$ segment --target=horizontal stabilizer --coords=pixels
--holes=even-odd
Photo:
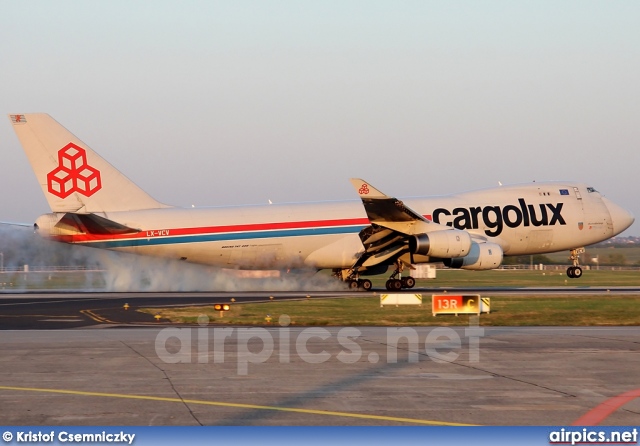
[[[140,232],[140,230],[128,227],[108,219],[99,216],[95,214],[81,214],[67,213],[62,218],[55,226],[60,229],[75,231],[82,233],[98,235],[104,235],[127,234]]]

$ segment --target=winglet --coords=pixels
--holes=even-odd
[[[391,198],[374,187],[363,179],[355,178],[351,178],[350,180],[352,184],[358,193],[361,199],[362,198],[376,199],[381,198]]]

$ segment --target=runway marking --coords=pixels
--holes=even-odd
[[[93,320],[100,323],[117,324],[117,323],[98,315],[94,313],[90,310],[80,310],[80,314],[81,313],[87,316]]]
[[[248,404],[186,399],[137,395],[79,391],[54,389],[21,387],[9,386],[0,386],[0,390],[13,390],[18,391],[51,393],[86,396],[157,401],[215,406],[247,409],[277,411],[329,416],[375,420],[426,425],[443,426],[473,426],[468,424],[435,421],[409,418],[362,414],[354,413],[320,410]]]
[[[54,315],[38,314],[30,315],[32,314],[28,314],[26,315],[0,315],[0,317],[5,318],[12,318],[33,317],[39,317],[58,318],[76,318],[79,316],[75,315]]]
[[[610,415],[624,405],[633,400],[640,397],[640,388],[639,388],[608,399],[588,412],[573,423],[574,426],[591,426],[599,424]]]
[[[71,323],[76,322],[83,322],[83,319],[79,318],[75,318],[77,319],[42,319],[38,321],[41,322],[67,322]]]

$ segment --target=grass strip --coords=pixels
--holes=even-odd
[[[159,308],[147,308],[138,310],[157,315],[178,324],[196,324],[199,316],[206,315],[211,323],[218,325],[278,326],[281,316],[287,316],[292,326],[448,326],[468,324],[468,315],[433,317],[431,309],[431,295],[424,295],[422,306],[408,305],[380,307],[380,297],[373,296],[332,299],[307,299],[300,301],[275,301],[262,303],[232,304],[231,309],[221,315],[211,307]],[[538,295],[516,296],[486,294],[481,297],[491,297],[491,313],[481,315],[480,324],[485,326],[640,326],[640,295],[575,295],[553,296]]]

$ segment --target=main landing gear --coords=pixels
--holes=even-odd
[[[347,284],[348,288],[354,291],[359,290],[370,291],[372,288],[372,282],[367,279],[360,279],[357,268],[351,269],[333,269],[333,277]],[[396,260],[394,272],[386,283],[386,289],[389,291],[398,291],[402,289],[409,289],[414,287],[416,282],[414,278],[410,276],[405,277],[401,277],[401,273],[405,267],[404,263]]]
[[[394,271],[385,285],[388,291],[398,291],[402,289],[407,289],[415,287],[415,280],[412,276],[403,277],[405,278],[400,277],[401,273],[404,268],[404,264],[400,261],[396,261],[396,267]]]
[[[365,291],[368,291],[372,289],[372,283],[370,280],[366,279],[352,279],[348,280],[348,285],[351,290],[356,290],[361,289]]]
[[[355,291],[360,290],[368,291],[372,289],[372,282],[367,279],[360,279],[357,270],[349,269],[334,269],[333,272],[333,276],[339,280],[347,284],[350,289]]]
[[[585,248],[577,248],[570,251],[570,255],[569,259],[570,259],[574,265],[567,268],[567,276],[570,278],[580,278],[583,272],[581,267],[579,265],[579,254],[585,253]]]

